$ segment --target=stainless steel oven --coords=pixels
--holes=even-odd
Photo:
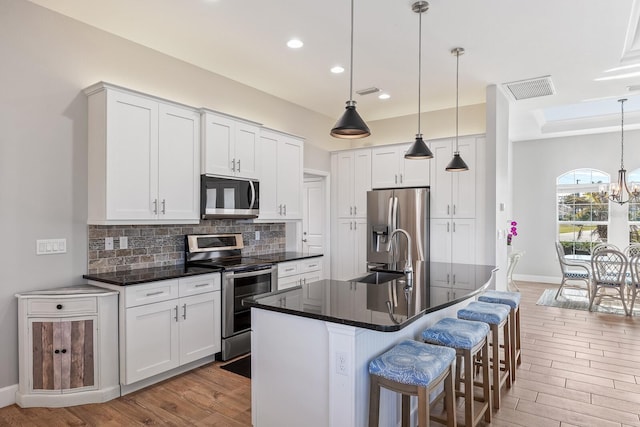
[[[244,246],[241,234],[230,233],[226,234],[191,235],[185,236],[186,260],[189,265],[222,269],[222,320],[222,348],[221,359],[226,360],[250,352],[251,320],[250,309],[242,306],[242,299],[252,296],[270,292],[276,289],[277,271],[273,264],[265,260],[242,256],[241,250]]]
[[[273,265],[254,268],[250,267],[236,271],[224,271],[222,279],[222,359],[226,360],[250,351],[251,310],[241,304],[244,298],[269,292],[274,288],[276,277],[276,269]]]

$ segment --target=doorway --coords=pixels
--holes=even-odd
[[[302,252],[306,254],[324,254],[324,264],[323,269],[325,277],[330,277],[329,266],[328,260],[330,259],[329,218],[329,172],[311,170],[305,169],[303,189],[303,217],[301,234],[302,246]]]

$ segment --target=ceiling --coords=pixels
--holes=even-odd
[[[556,92],[552,95],[510,102],[511,138],[518,140],[613,129],[619,125],[619,97],[631,98],[626,105],[629,127],[640,124],[640,92],[627,90],[627,86],[640,85],[640,75],[616,79],[595,81],[600,78],[640,72],[640,67],[606,72],[617,67],[640,64],[639,0],[596,1],[592,0],[542,0],[534,1],[494,0],[430,0],[430,9],[423,17],[422,111],[455,107],[455,83],[456,61],[449,51],[458,45],[467,51],[460,59],[460,106],[484,103],[486,86],[550,75]],[[346,0],[324,0],[319,2],[285,0],[30,0],[37,4],[109,32],[333,118],[339,118],[349,97],[349,48],[350,2]],[[353,90],[376,87],[392,96],[386,100],[379,100],[376,94],[362,96],[353,93],[361,116],[368,121],[418,113],[418,15],[411,10],[412,0],[356,0],[355,6]],[[305,46],[296,50],[286,48],[286,41],[295,37],[303,41]],[[347,70],[341,74],[331,74],[329,68],[340,63]]]

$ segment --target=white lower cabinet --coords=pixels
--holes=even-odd
[[[68,288],[18,294],[19,330],[19,388],[16,394],[16,403],[22,407],[31,407],[35,406],[54,407],[103,402],[119,396],[117,349],[117,293],[92,287],[75,287],[74,291]]]
[[[323,257],[314,257],[312,258],[304,259],[300,260],[283,262],[278,264],[278,274],[277,289],[281,290],[300,285],[317,281],[323,278],[323,272],[322,268],[323,262]]]
[[[220,273],[208,274],[127,286],[121,291],[120,306],[120,382],[124,385],[130,385],[189,363],[215,354],[221,351],[221,300],[220,292],[221,280]]]

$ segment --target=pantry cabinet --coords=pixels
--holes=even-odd
[[[405,159],[404,156],[411,144],[398,144],[388,146],[374,147],[371,152],[372,158],[372,186],[374,189],[387,188],[398,188],[428,186],[430,182],[430,169],[432,159]]]
[[[73,287],[23,293],[18,295],[19,319],[19,389],[16,395],[16,402],[23,407],[41,406],[54,407],[103,402],[119,396],[117,348],[117,293],[90,286]]]
[[[207,110],[203,110],[202,117],[202,148],[201,169],[203,174],[210,174],[255,179],[259,178],[259,161],[261,154],[259,140],[260,128],[259,124]]]
[[[360,218],[358,219],[338,219],[337,224],[336,247],[336,261],[334,273],[334,278],[338,280],[350,280],[363,275],[367,272],[366,252],[367,232],[367,222],[366,218]]]
[[[89,203],[88,224],[143,224],[166,223],[198,223],[199,212],[200,115],[196,109],[176,104],[105,83],[100,83],[84,90],[89,99],[88,194]]]
[[[361,149],[359,150],[338,152],[334,154],[335,176],[339,184],[337,187],[337,213],[338,217],[343,218],[353,217],[361,218],[366,217],[367,197],[367,191],[371,190],[371,149]]]
[[[259,220],[272,220],[281,221],[302,219],[303,169],[303,141],[299,138],[286,134],[266,129],[263,129],[260,134],[261,156],[260,162],[261,166],[260,187],[260,211]]]

